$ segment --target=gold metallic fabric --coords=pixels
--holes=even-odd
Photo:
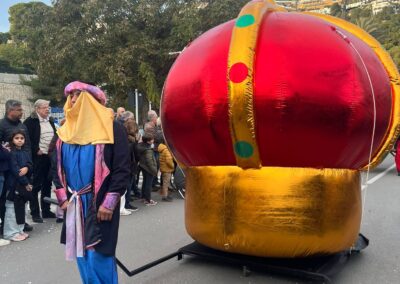
[[[267,257],[304,257],[314,255],[335,253],[350,248],[357,238],[360,226],[361,206],[360,176],[358,171],[343,169],[285,168],[265,167],[259,169],[244,169],[233,166],[219,166],[217,167],[191,167],[186,169],[186,198],[185,217],[186,229],[193,239],[207,246],[224,251],[249,255]]]
[[[230,124],[230,131],[237,164],[241,167],[246,168],[256,168],[261,167],[261,163],[255,133],[255,125],[253,99],[253,76],[254,72],[253,68],[255,52],[260,24],[264,15],[268,11],[281,10],[282,8],[276,5],[274,1],[270,0],[268,1],[253,1],[248,3],[241,11],[233,28],[228,61],[229,110]]]

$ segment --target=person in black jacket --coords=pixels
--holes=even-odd
[[[127,188],[126,196],[125,209],[132,211],[138,210],[138,208],[130,204],[131,194],[137,197],[141,197],[139,191],[136,185],[136,181],[135,179],[137,174],[138,166],[137,151],[137,147],[139,135],[139,129],[134,117],[133,113],[129,111],[125,111],[121,116],[121,118],[124,122],[123,124],[127,132],[129,144],[130,167],[131,173],[131,181]]]
[[[13,132],[21,128],[27,135],[28,132],[27,127],[20,121],[23,115],[22,102],[15,100],[8,100],[5,105],[6,111],[5,117],[0,120],[0,143],[6,142],[7,144]],[[25,144],[22,149],[27,152],[31,155],[31,148],[30,141],[29,137],[26,137]]]
[[[23,145],[22,150],[26,151],[31,158],[31,152],[30,141],[27,128],[21,121],[23,115],[22,102],[15,100],[8,100],[5,104],[6,113],[4,118],[0,120],[0,143],[8,143],[13,132],[17,130],[24,130],[26,138],[24,146]],[[0,198],[0,219],[4,219],[5,209],[4,211],[5,198],[4,193]],[[25,223],[24,231],[32,231],[33,227],[29,224]]]
[[[39,99],[34,104],[35,110],[24,122],[28,130],[29,136],[31,143],[31,149],[34,168],[33,173],[33,188],[32,192],[33,198],[30,205],[32,220],[37,223],[44,223],[42,218],[54,218],[56,217],[54,213],[50,211],[50,204],[43,201],[45,197],[50,197],[52,180],[50,174],[49,175],[51,164],[50,158],[48,154],[50,143],[56,131],[53,118],[49,116],[50,114],[50,110],[49,101]],[[40,208],[39,206],[38,195],[41,191],[41,199]]]
[[[141,168],[143,173],[142,194],[143,201],[146,206],[150,206],[158,204],[157,202],[151,199],[151,190],[154,177],[157,175],[157,165],[153,150],[154,146],[154,137],[150,134],[144,134],[142,137],[142,143],[138,143],[138,153],[140,158],[139,163],[140,168]]]

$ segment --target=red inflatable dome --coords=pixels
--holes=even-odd
[[[276,12],[265,15],[261,24],[255,52],[254,67],[254,115],[256,130],[256,139],[259,149],[262,166],[334,168],[358,169],[368,164],[371,137],[374,123],[372,84],[376,103],[376,129],[373,148],[373,154],[378,150],[388,131],[392,107],[390,80],[381,61],[367,44],[352,34],[318,18],[304,14]],[[171,70],[166,82],[162,103],[163,124],[168,125],[163,131],[178,160],[188,166],[219,165],[236,165],[229,124],[228,80],[248,74],[237,66],[236,70],[228,71],[228,56],[234,21],[230,21],[207,32],[192,43],[179,57]]]

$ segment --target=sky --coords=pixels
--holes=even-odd
[[[8,17],[9,19],[8,11],[9,7],[19,3],[38,2],[42,2],[48,5],[51,5],[51,0],[0,0],[0,32],[8,32],[9,30],[9,26]]]

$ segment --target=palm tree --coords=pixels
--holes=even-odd
[[[382,35],[382,34],[377,23],[375,22],[373,17],[359,17],[361,18],[357,18],[355,24],[374,37],[378,40]]]

